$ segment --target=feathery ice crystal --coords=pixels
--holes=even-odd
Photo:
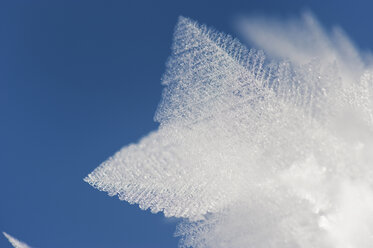
[[[238,41],[181,16],[175,30],[172,52],[162,82],[165,87],[155,118],[160,124],[159,129],[142,139],[139,143],[125,147],[91,173],[85,180],[95,187],[153,212],[163,211],[165,216],[184,217],[176,232],[181,238],[180,246],[189,247],[231,247],[275,248],[300,247],[368,248],[373,245],[373,77],[373,70],[338,28],[329,36],[309,13],[300,21],[283,24],[257,19],[245,19],[240,22],[243,35],[259,48],[263,48],[270,58],[266,60],[263,52],[247,49]]]

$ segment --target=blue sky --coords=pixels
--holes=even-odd
[[[36,247],[68,247],[113,248],[126,247],[139,248],[176,247],[179,239],[173,238],[176,222],[165,220],[162,214],[154,215],[100,192],[83,182],[83,178],[103,161],[123,146],[136,141],[158,127],[153,121],[153,115],[161,96],[160,80],[166,60],[170,53],[173,29],[180,14],[236,36],[234,20],[238,15],[262,14],[283,18],[299,15],[303,9],[311,10],[327,29],[338,23],[360,48],[373,50],[372,16],[371,11],[373,6],[367,1],[287,1],[269,0],[245,1],[232,0],[228,1],[175,1],[99,1],[93,0],[37,1],[5,0],[0,2],[0,147],[0,186],[1,190],[0,219],[0,229]],[[4,238],[0,238],[0,247],[11,247]]]

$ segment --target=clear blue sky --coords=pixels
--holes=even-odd
[[[338,23],[360,48],[373,50],[372,13],[373,5],[367,1],[356,1],[246,0],[213,1],[193,0],[184,1],[72,0],[57,1],[53,0],[1,0],[0,5],[0,199],[0,231],[6,231],[35,247],[44,248],[88,247],[93,248],[161,248],[176,247],[179,239],[173,238],[176,223],[165,220],[162,214],[154,215],[98,191],[83,182],[83,178],[103,161],[123,146],[135,141],[157,127],[152,118],[161,96],[160,80],[170,49],[173,29],[179,15],[186,16],[235,36],[233,21],[238,14],[263,14],[281,17],[298,14],[305,9],[311,10],[327,28]],[[0,247],[11,247],[4,238],[0,238]]]

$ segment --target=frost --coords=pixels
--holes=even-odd
[[[233,186],[226,187],[227,177],[236,177],[232,174],[238,171],[224,165],[237,159],[237,165],[244,162],[247,156],[241,156],[236,149],[238,143],[246,142],[234,130],[241,124],[230,121],[227,117],[241,112],[252,111],[255,106],[243,106],[242,102],[255,102],[259,92],[266,82],[266,75],[259,70],[264,58],[261,53],[250,52],[237,41],[227,36],[213,32],[185,18],[180,18],[176,31],[173,47],[173,54],[168,63],[162,84],[167,85],[163,93],[163,97],[156,114],[155,119],[161,123],[159,130],[147,136],[136,145],[131,145],[124,148],[89,175],[85,180],[96,187],[131,203],[138,203],[143,210],[149,208],[154,212],[162,211],[168,216],[191,218],[199,218],[208,212],[216,212],[224,207],[225,203],[230,202],[238,195]],[[252,85],[247,83],[253,81]]]
[[[155,116],[160,128],[138,142],[123,148],[84,179],[96,188],[153,212],[161,211],[168,217],[184,217],[175,234],[181,237],[180,247],[190,247],[317,248],[367,248],[373,246],[373,70],[366,57],[361,55],[339,28],[335,29],[330,36],[309,13],[300,20],[285,22],[242,19],[240,23],[241,31],[248,40],[266,52],[270,59],[265,58],[264,52],[246,49],[239,41],[185,18],[180,18],[175,30],[171,56],[167,63],[162,83],[165,87]]]
[[[29,248],[31,247],[26,244],[16,239],[8,234],[4,232],[3,233],[3,234],[13,246],[15,248]]]

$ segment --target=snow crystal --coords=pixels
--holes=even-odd
[[[181,16],[175,30],[171,54],[161,83],[165,86],[155,119],[161,126],[138,143],[126,146],[88,175],[85,180],[96,188],[153,212],[162,211],[166,217],[184,217],[175,234],[181,237],[181,247],[201,247],[306,248],[310,247],[367,248],[373,245],[373,82],[373,70],[339,28],[329,35],[310,14],[305,14],[302,20],[284,23],[254,19],[243,19],[240,23],[242,33],[257,47],[264,50],[271,59],[266,59],[262,50],[249,50],[237,40]]]

